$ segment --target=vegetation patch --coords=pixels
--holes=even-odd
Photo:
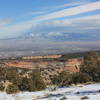
[[[9,94],[13,94],[18,92],[19,90],[18,86],[14,84],[10,84],[10,86],[9,84],[6,90],[7,93]]]
[[[89,97],[88,96],[85,96],[81,97],[81,100],[89,99]]]
[[[0,83],[0,91],[4,91],[5,87],[3,83]]]

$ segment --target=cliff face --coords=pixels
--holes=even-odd
[[[63,55],[49,55],[45,56],[26,56],[21,58],[25,60],[26,59],[43,59],[46,58],[44,59],[50,58],[54,58],[52,59],[57,58],[59,58]]]
[[[79,72],[80,70],[80,65],[82,64],[83,60],[82,58],[76,58],[72,59],[69,59],[69,60],[65,62],[65,66],[64,69],[69,71],[70,72]]]
[[[78,58],[74,59],[70,59],[65,61],[36,61],[38,62],[32,61],[13,61],[5,62],[5,64],[9,67],[15,67],[22,68],[33,69],[40,68],[38,69],[52,68],[56,68],[54,69],[61,68],[62,70],[66,70],[72,72],[79,72],[79,68],[82,62],[82,59]]]
[[[22,60],[18,61],[19,60],[14,61],[12,60],[13,61],[4,62],[7,67],[15,67],[19,68],[34,69],[38,69],[36,68],[40,69],[42,76],[45,82],[45,83],[49,85],[50,84],[52,84],[51,79],[52,76],[57,75],[59,75],[57,74],[63,71],[67,71],[71,73],[79,72],[80,70],[80,66],[82,62],[82,59],[78,58],[74,59],[69,59],[65,61],[54,61],[56,60],[52,61],[37,61],[39,60],[35,61],[30,60],[32,61],[20,61]]]

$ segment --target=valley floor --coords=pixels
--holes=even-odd
[[[13,94],[9,95],[4,92],[1,92],[0,95],[0,100],[100,100],[100,84],[92,84],[88,85],[83,85],[73,86],[61,88],[59,88],[55,90],[49,89],[44,90],[46,91],[32,92],[22,92],[15,94]]]

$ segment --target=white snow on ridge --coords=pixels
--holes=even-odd
[[[58,90],[52,91],[47,89],[47,90],[35,92],[22,92],[15,94],[10,94],[12,95],[7,94],[4,92],[0,92],[0,100],[59,100],[64,97],[68,98],[65,100],[81,100],[81,97],[87,96],[89,98],[87,99],[83,99],[86,100],[100,100],[100,84],[91,84],[89,85],[75,86],[60,88],[56,89]]]

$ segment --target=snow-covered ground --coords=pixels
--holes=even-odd
[[[61,98],[65,98],[65,97],[67,98],[62,100],[100,100],[100,84],[92,84],[90,85],[84,85],[74,86],[61,88],[55,89],[57,90],[52,90],[48,89],[44,91],[34,92],[22,92],[15,94],[9,95],[3,92],[0,93],[0,100],[60,100]],[[89,98],[87,99],[80,99],[83,97],[86,96]]]

